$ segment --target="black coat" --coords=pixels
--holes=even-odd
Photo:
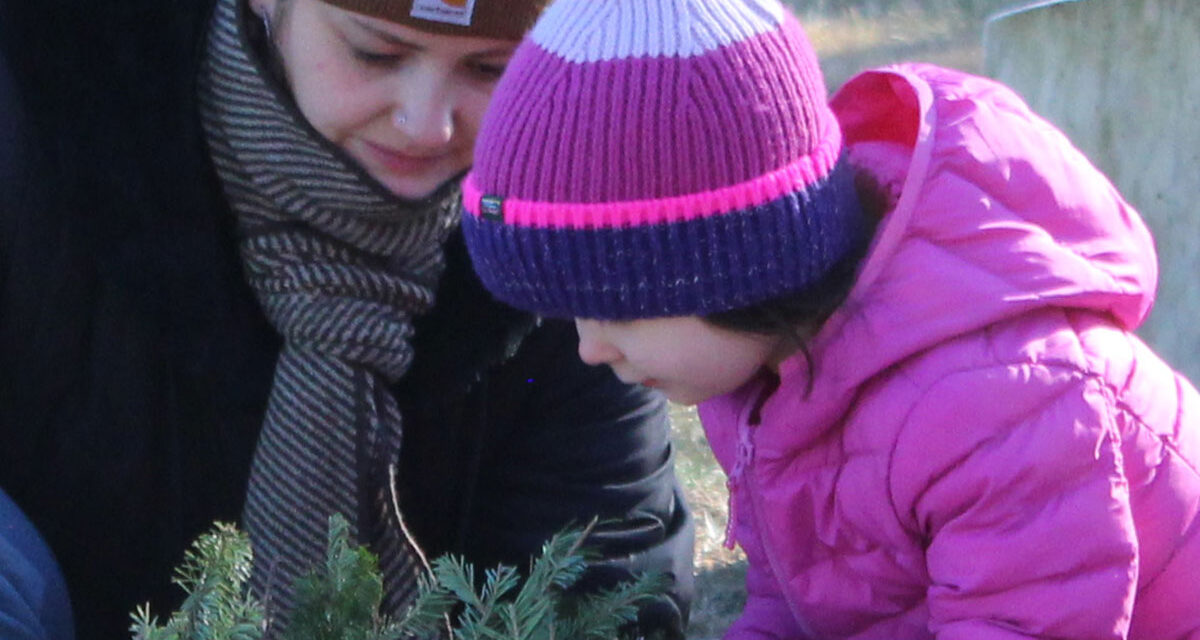
[[[0,485],[26,510],[58,556],[73,597],[80,639],[127,637],[128,611],[148,599],[162,612],[180,597],[168,581],[187,544],[216,519],[236,521],[280,342],[261,313],[240,272],[231,214],[205,152],[195,102],[196,72],[209,1],[125,0],[103,3],[0,0],[0,61],[8,59],[15,85],[0,113],[0,223]],[[618,565],[666,569],[679,574],[676,604],[655,612],[676,627],[690,595],[691,525],[673,476],[664,402],[658,396],[620,384],[608,371],[579,363],[570,324],[535,320],[492,301],[472,275],[460,240],[455,237],[435,311],[418,320],[414,366],[396,389],[406,420],[401,469],[403,510],[429,553],[463,552],[478,563],[523,563],[555,529],[596,516],[623,518],[598,536]]]

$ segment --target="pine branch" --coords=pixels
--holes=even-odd
[[[383,585],[376,557],[366,549],[350,543],[349,524],[341,514],[330,516],[326,560],[323,572],[315,572],[300,579],[295,586],[295,605],[290,623],[282,636],[283,640],[360,640],[379,630],[381,626],[378,613],[383,594]]]
[[[639,607],[661,596],[670,585],[664,576],[647,574],[605,592],[581,597],[570,592],[595,555],[584,545],[595,521],[584,529],[566,531],[549,539],[524,580],[517,569],[503,565],[485,571],[480,585],[473,564],[451,554],[435,559],[419,581],[416,602],[398,622],[390,622],[378,613],[384,589],[376,557],[350,540],[349,524],[340,515],[331,516],[325,566],[296,582],[295,608],[282,640],[396,640],[447,635],[453,640],[594,640],[618,638],[636,619]],[[146,605],[133,611],[131,631],[135,640],[261,640],[267,617],[263,605],[249,594],[248,583],[252,559],[248,538],[231,525],[218,523],[211,532],[200,537],[189,550],[174,579],[188,594],[181,608],[161,626]],[[448,630],[444,623],[458,610],[456,624]]]
[[[663,574],[650,573],[640,575],[630,582],[623,583],[609,590],[594,594],[586,595],[564,603],[564,610],[560,612],[564,623],[561,631],[562,637],[577,640],[606,640],[620,636],[622,627],[635,623],[640,608],[655,601],[671,587],[670,580]]]
[[[437,635],[446,631],[445,621],[459,601],[456,597],[432,578],[432,574],[419,577],[418,596],[405,615],[394,627],[402,636],[412,636],[421,637]]]
[[[198,538],[185,554],[184,562],[177,568],[173,582],[183,588],[188,595],[178,611],[161,626],[151,615],[147,604],[138,608],[132,616],[131,632],[136,640],[258,640],[263,635],[264,615],[261,607],[248,592],[246,585],[250,574],[252,555],[248,538],[231,524],[216,523],[212,531]]]
[[[444,556],[434,561],[431,580],[422,586],[422,595],[438,594],[462,606],[453,633],[453,640],[569,640],[610,639],[620,637],[622,628],[636,621],[639,606],[663,595],[669,586],[669,580],[658,574],[648,574],[608,591],[588,596],[576,596],[568,590],[581,578],[594,554],[584,546],[594,522],[584,529],[567,531],[555,536],[544,545],[542,553],[531,565],[528,577],[521,584],[516,569],[503,566],[485,573],[483,584],[475,591],[476,577],[472,565],[454,556]],[[446,608],[436,611],[423,611],[424,604],[420,602],[409,613],[431,621]]]

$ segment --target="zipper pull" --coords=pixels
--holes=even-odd
[[[746,498],[740,490],[744,476],[754,457],[754,446],[750,428],[758,426],[761,420],[761,411],[764,404],[779,387],[781,382],[779,376],[770,369],[763,367],[758,375],[765,381],[745,422],[739,420],[737,453],[733,469],[726,483],[728,495],[727,522],[725,534],[724,547],[732,550],[735,545],[735,525],[739,506]]]
[[[737,520],[738,508],[745,499],[740,490],[743,483],[743,476],[748,472],[748,468],[753,459],[754,449],[749,427],[742,423],[738,429],[739,435],[736,460],[731,474],[726,483],[728,495],[728,505],[727,510],[728,518],[725,534],[724,547],[732,550],[735,545],[735,525]]]

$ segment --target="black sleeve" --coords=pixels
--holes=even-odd
[[[39,533],[17,505],[0,485],[0,637],[13,639],[62,640],[75,637],[66,586],[54,557]],[[7,277],[7,265],[19,207],[24,207],[20,176],[25,175],[27,158],[26,124],[14,81],[4,51],[0,47],[0,301]],[[11,449],[17,447],[0,410],[0,433],[4,433],[4,467],[12,466],[12,461],[5,459]],[[5,359],[0,355],[0,388],[9,389]],[[4,314],[0,312],[0,331],[4,326]]]
[[[6,180],[10,178],[17,154],[18,133],[21,128],[15,87],[3,49],[0,49],[0,177]]]
[[[474,556],[520,565],[532,554],[536,554],[545,540],[570,522],[580,526],[598,517],[602,522],[591,537],[605,557],[582,582],[584,587],[610,585],[629,576],[631,571],[653,570],[669,573],[676,580],[671,599],[643,612],[643,626],[666,631],[669,637],[682,637],[692,593],[693,524],[674,473],[674,459],[666,401],[656,392],[623,384],[605,367],[590,367],[581,362],[576,353],[577,338],[572,324],[553,320],[533,332],[501,376],[490,380],[491,411],[513,418],[499,420],[510,428],[491,431],[504,441],[490,443],[480,468],[471,544]]]
[[[25,141],[23,136],[25,125],[16,91],[16,86],[3,48],[0,48],[0,225],[4,233],[0,237],[0,259],[7,259],[7,238],[11,238],[13,210],[16,205],[18,178],[20,172],[18,162],[24,157]],[[4,271],[0,269],[0,286],[3,286]],[[5,32],[0,31],[0,37]]]

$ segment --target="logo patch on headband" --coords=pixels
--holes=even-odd
[[[503,197],[492,195],[481,196],[480,205],[480,212],[483,219],[490,221],[503,223]]]
[[[416,18],[432,21],[465,26],[471,26],[476,0],[413,0],[410,16]]]

